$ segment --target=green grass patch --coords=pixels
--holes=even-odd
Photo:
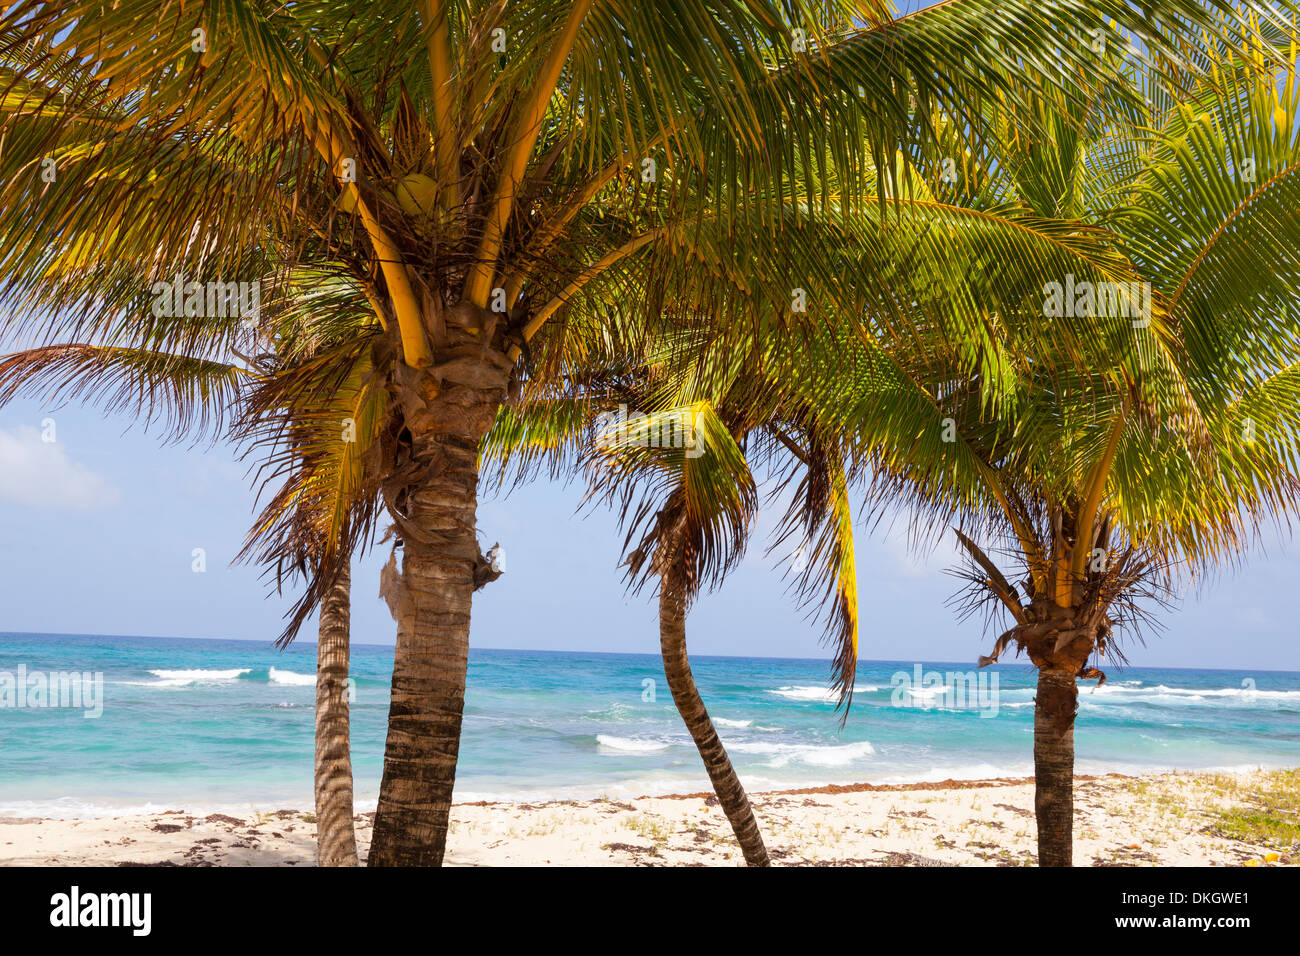
[[[1245,781],[1237,781],[1230,777],[1214,777],[1214,785],[1233,805],[1208,809],[1218,818],[1215,829],[1224,837],[1283,850],[1300,849],[1300,770],[1271,771]]]

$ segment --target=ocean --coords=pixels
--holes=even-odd
[[[0,815],[77,817],[168,809],[311,808],[315,645],[299,644],[281,652],[267,642],[0,633]],[[701,657],[692,661],[698,685],[744,784],[752,790],[860,782],[892,783],[1031,774],[1033,672],[1024,666],[998,666],[973,674],[973,664],[861,661],[847,722],[826,692],[827,660]],[[614,797],[707,790],[709,780],[676,713],[656,655],[472,650],[456,800]],[[1106,686],[1083,685],[1076,735],[1077,771],[1087,773],[1300,766],[1300,673],[1146,668],[1112,669]],[[358,808],[373,809],[382,770],[392,647],[353,647],[352,747]],[[92,675],[73,706],[47,707],[57,695],[34,690],[55,673],[103,674],[101,695],[91,694]],[[64,684],[59,703],[68,704],[73,686]]]

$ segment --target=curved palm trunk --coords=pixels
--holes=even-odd
[[[358,866],[354,823],[353,778],[350,756],[350,722],[348,694],[350,623],[350,568],[344,563],[337,578],[323,598],[319,618],[315,726],[315,803],[317,834],[317,862],[319,866]]]
[[[1034,745],[1035,773],[1035,804],[1038,833],[1039,866],[1072,866],[1072,855],[1074,742],[1073,737],[1077,700],[1076,676],[1074,672],[1055,669],[1040,669],[1035,700]]]
[[[660,586],[659,617],[662,655],[666,678],[676,706],[701,755],[719,801],[734,830],[748,866],[769,866],[770,862],[752,807],[704,705],[694,681],[687,655],[685,632],[686,605],[680,587],[671,586],[665,577]]]

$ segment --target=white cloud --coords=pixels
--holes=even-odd
[[[0,500],[39,508],[80,509],[104,507],[117,503],[121,495],[105,479],[69,457],[59,442],[42,442],[40,431],[32,427],[21,426],[12,431],[0,430]]]

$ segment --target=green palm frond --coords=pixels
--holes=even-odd
[[[662,561],[683,561],[689,596],[701,587],[714,585],[741,559],[756,504],[755,483],[742,450],[714,407],[705,400],[688,405],[642,412],[633,411],[627,417],[605,421],[595,437],[595,448],[587,455],[592,497],[620,502],[621,520],[627,530],[629,578],[638,587],[648,575],[662,573]],[[669,538],[679,543],[681,553],[665,555],[662,550]]]
[[[161,421],[169,437],[210,434],[215,438],[223,430],[225,417],[233,406],[241,383],[249,372],[234,365],[153,350],[82,344],[44,346],[0,356],[0,406],[18,398],[33,398],[49,406],[72,401],[95,405],[107,414],[123,411],[137,415],[147,428],[155,420]]]

